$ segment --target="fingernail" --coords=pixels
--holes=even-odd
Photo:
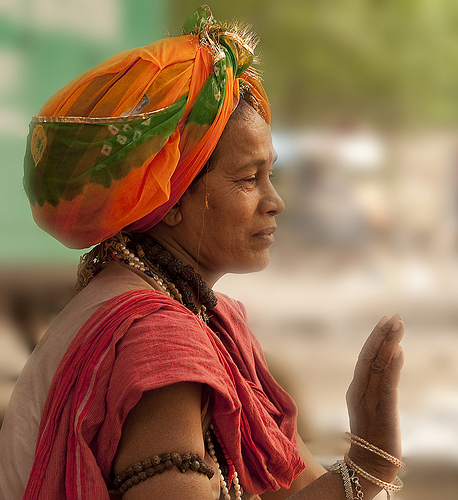
[[[391,328],[391,331],[395,332],[399,330],[401,328],[402,322],[398,320],[394,322]]]

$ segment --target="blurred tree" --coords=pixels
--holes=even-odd
[[[456,62],[458,58],[458,3],[453,0],[350,0],[335,0],[234,0],[228,2],[213,0],[210,5],[216,18],[224,20],[238,19],[253,24],[261,39],[262,68],[277,122],[293,125],[305,124],[324,119],[346,119],[371,118],[380,125],[395,126],[410,126],[420,124],[455,124],[458,120],[458,104],[454,98],[457,79]],[[196,7],[196,2],[189,0],[171,0],[168,5],[170,21],[166,25],[174,27],[174,33],[178,33],[185,16]]]

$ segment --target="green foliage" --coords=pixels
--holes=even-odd
[[[229,2],[215,0],[209,4],[216,18],[227,20],[238,19],[253,24],[261,39],[260,47],[265,84],[274,108],[275,119],[290,124],[304,124],[330,118],[342,117],[372,119],[380,124],[406,126],[417,124],[453,124],[458,121],[458,105],[455,98],[455,88],[457,84],[458,42],[458,3],[453,0],[282,0],[233,0]],[[169,4],[169,25],[176,34],[188,13],[196,8],[196,3],[189,0],[171,0]]]

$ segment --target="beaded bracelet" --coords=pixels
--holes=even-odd
[[[197,453],[187,453],[181,455],[177,453],[163,453],[136,464],[127,468],[119,475],[115,477],[112,484],[113,489],[108,492],[114,495],[123,493],[135,485],[155,475],[171,469],[175,466],[183,473],[190,470],[204,474],[210,479],[213,477],[214,473],[213,469],[203,461],[203,460]]]
[[[399,468],[405,470],[406,468],[405,464],[400,460],[386,452],[368,442],[361,438],[349,432],[346,431],[344,439],[347,443],[354,444],[370,451],[385,459]]]
[[[396,492],[401,490],[404,485],[402,481],[399,477],[396,477],[392,483],[388,483],[379,479],[372,475],[367,472],[358,466],[345,454],[344,459],[347,465],[362,477],[383,489],[389,494],[390,491]]]
[[[359,480],[354,470],[349,468],[344,460],[339,460],[333,465],[328,469],[332,472],[338,472],[341,476],[344,484],[345,492],[347,500],[363,500],[364,496]],[[356,493],[356,497],[353,496],[352,483],[355,487]]]

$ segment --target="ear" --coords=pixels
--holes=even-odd
[[[180,207],[179,203],[176,203],[169,212],[165,215],[161,221],[162,222],[171,227],[175,227],[176,226],[182,221],[183,217]]]

